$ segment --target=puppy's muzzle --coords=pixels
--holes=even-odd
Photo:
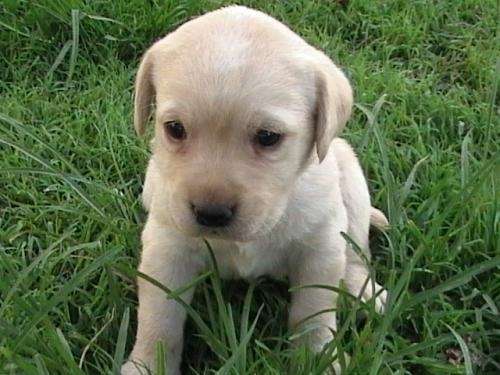
[[[192,210],[198,224],[208,227],[224,227],[229,225],[233,218],[235,211],[235,206],[230,206],[222,204],[203,204],[199,205],[191,204]]]

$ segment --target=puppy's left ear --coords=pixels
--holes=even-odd
[[[150,117],[155,95],[155,91],[152,80],[152,69],[153,71],[151,51],[149,50],[144,55],[141,61],[136,77],[135,84],[134,107],[134,125],[137,135],[143,135],[145,126]]]
[[[348,80],[341,70],[330,61],[328,61],[317,67],[315,79],[316,79],[316,100],[314,122],[315,120],[315,140],[318,158],[321,163],[327,154],[331,141],[340,134],[351,114],[353,99],[353,95],[351,86]]]

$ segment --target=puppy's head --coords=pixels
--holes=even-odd
[[[161,178],[161,186],[156,186],[152,210],[161,209],[161,218],[188,235],[223,238],[240,241],[252,240],[271,231],[283,215],[297,179],[310,163],[321,162],[327,153],[330,142],[342,128],[350,115],[352,96],[350,85],[342,73],[325,55],[311,47],[285,27],[269,17],[261,15],[236,20],[212,13],[190,22],[152,46],[143,58],[136,79],[134,123],[136,130],[141,135],[155,103],[155,136],[153,146],[153,157]]]

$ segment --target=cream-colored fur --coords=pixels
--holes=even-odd
[[[156,108],[153,153],[147,169],[142,201],[150,214],[142,235],[143,249],[139,270],[172,289],[185,285],[211,264],[203,240],[207,239],[213,248],[222,277],[253,278],[261,275],[288,276],[291,285],[324,284],[336,286],[344,279],[351,293],[370,300],[377,291],[377,305],[382,309],[386,295],[380,286],[371,283],[363,290],[368,274],[366,265],[347,243],[341,232],[347,233],[361,248],[369,260],[368,235],[371,214],[373,224],[382,227],[388,223],[383,214],[371,206],[367,185],[356,156],[346,141],[336,138],[349,118],[353,101],[351,87],[345,76],[326,55],[311,46],[281,23],[262,13],[241,6],[232,6],[215,11],[188,22],[153,45],[145,54],[137,74],[135,100],[135,128],[142,134],[153,104]],[[154,363],[155,343],[162,340],[167,347],[169,374],[178,374],[183,342],[183,327],[186,315],[182,307],[149,282],[139,279],[138,331],[135,345],[128,362],[122,368],[122,374],[138,374],[142,364],[152,368]],[[318,288],[294,291],[290,310],[290,326],[294,327],[308,317],[322,310],[330,310],[311,319],[319,326],[303,338],[313,350],[319,350],[331,340],[336,324],[334,292]],[[227,227],[206,228],[196,223],[190,202],[221,202],[237,206],[233,221]],[[261,128],[282,134],[282,141],[270,150],[256,147],[253,136]],[[164,123],[174,120],[182,121],[188,135],[184,140],[174,141],[165,134]],[[192,289],[182,296],[189,304],[193,293]]]

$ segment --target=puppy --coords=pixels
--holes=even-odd
[[[153,45],[144,55],[136,77],[134,124],[137,133],[142,134],[155,103],[155,134],[143,192],[143,203],[149,214],[142,236],[143,250],[139,270],[172,289],[180,288],[210,266],[209,254],[204,243],[206,238],[213,248],[221,275],[230,278],[253,278],[264,275],[288,278],[292,287],[311,284],[338,285],[343,278],[351,293],[367,300],[375,296],[379,307],[383,306],[386,295],[379,285],[367,281],[369,275],[365,264],[340,233],[345,232],[369,257],[368,236],[370,219],[379,226],[387,224],[384,215],[372,207],[366,182],[354,152],[344,140],[336,137],[349,119],[353,100],[351,87],[345,76],[326,55],[308,44],[283,24],[260,12],[239,6],[231,6],[204,15],[188,22]],[[186,313],[182,307],[149,282],[138,279],[139,302],[137,339],[129,360],[122,368],[122,374],[139,374],[143,368],[154,368],[155,342],[162,341],[166,345],[168,374],[179,374]],[[316,352],[331,340],[336,327],[336,292],[318,288],[293,291],[289,317],[290,327],[321,311],[328,310],[310,319],[318,326],[304,340]],[[189,304],[193,289],[181,296]]]

